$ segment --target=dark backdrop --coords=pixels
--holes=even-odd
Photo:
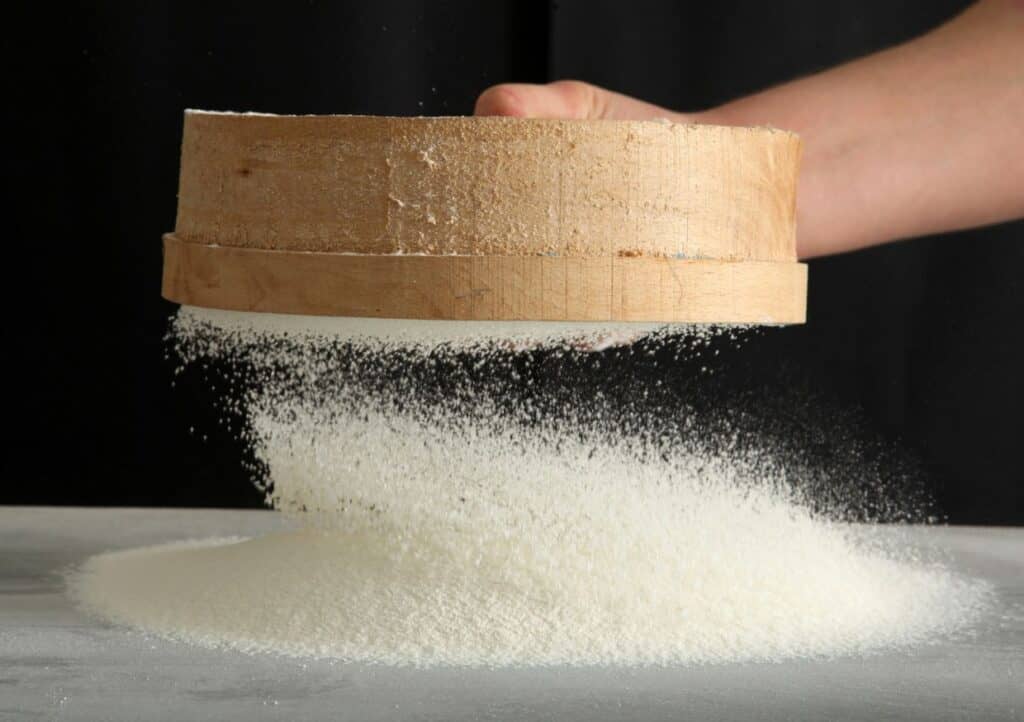
[[[6,147],[5,324],[8,390],[1,503],[251,506],[260,502],[230,442],[188,433],[200,413],[186,393],[173,391],[162,338],[172,305],[160,299],[160,234],[173,228],[182,109],[189,107],[294,113],[467,114],[478,91],[495,82],[579,78],[680,109],[700,108],[905,40],[956,14],[964,2],[685,2],[562,0],[558,2],[294,2],[290,3],[152,1],[145,3],[33,4],[10,15],[4,39],[7,82],[13,85]],[[831,424],[830,408],[854,415],[869,434],[912,458],[951,522],[1024,524],[1024,475],[1019,464],[1021,440],[1024,225],[1019,223],[928,239],[812,262],[808,325],[763,333],[743,351],[756,383],[782,380],[822,402],[790,413],[808,429]]]

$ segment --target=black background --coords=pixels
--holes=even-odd
[[[951,0],[910,2],[562,2],[293,2],[274,6],[248,2],[163,2],[55,5],[40,2],[13,12],[4,39],[10,104],[7,108],[5,274],[6,437],[0,503],[233,506],[260,503],[231,441],[217,431],[189,388],[173,389],[162,337],[174,306],[160,299],[160,233],[173,229],[182,110],[187,107],[291,113],[468,114],[479,91],[496,82],[579,78],[682,110],[700,109],[907,39],[951,17],[965,5]],[[1024,524],[1024,475],[1019,464],[1021,443],[1024,222],[812,261],[808,325],[762,332],[742,349],[743,385],[786,387],[805,400],[785,410],[796,439],[818,437],[840,417],[856,417],[859,433],[886,445],[919,470],[950,522]],[[198,421],[210,438],[188,431]]]

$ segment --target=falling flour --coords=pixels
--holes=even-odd
[[[938,563],[883,541],[887,537],[813,508],[781,462],[749,446],[710,444],[681,420],[646,435],[598,395],[583,402],[562,392],[522,390],[537,381],[526,361],[539,330],[526,327],[510,349],[507,329],[480,326],[468,337],[454,326],[426,329],[411,323],[271,318],[182,309],[173,328],[178,351],[188,364],[224,359],[237,368],[232,410],[242,415],[268,501],[293,521],[292,529],[256,538],[195,540],[94,556],[70,577],[70,591],[86,610],[118,623],[207,646],[388,664],[435,665],[686,664],[847,655],[918,643],[965,628],[984,606],[985,587],[955,576]],[[542,343],[575,355],[604,341],[652,333],[698,354],[710,331],[573,327],[543,329]]]

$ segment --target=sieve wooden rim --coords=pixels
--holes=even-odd
[[[229,310],[314,315],[420,319],[789,324],[805,322],[807,265],[793,262],[700,260],[642,256],[571,257],[551,256],[386,255],[256,249],[187,242],[170,233],[164,235],[163,297],[180,304]]]

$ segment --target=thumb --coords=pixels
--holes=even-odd
[[[487,89],[478,97],[474,113],[479,116],[502,116],[526,118],[648,120],[665,118],[678,122],[693,122],[693,116],[668,110],[662,107],[578,81],[557,81],[546,85],[530,84],[500,84]]]

